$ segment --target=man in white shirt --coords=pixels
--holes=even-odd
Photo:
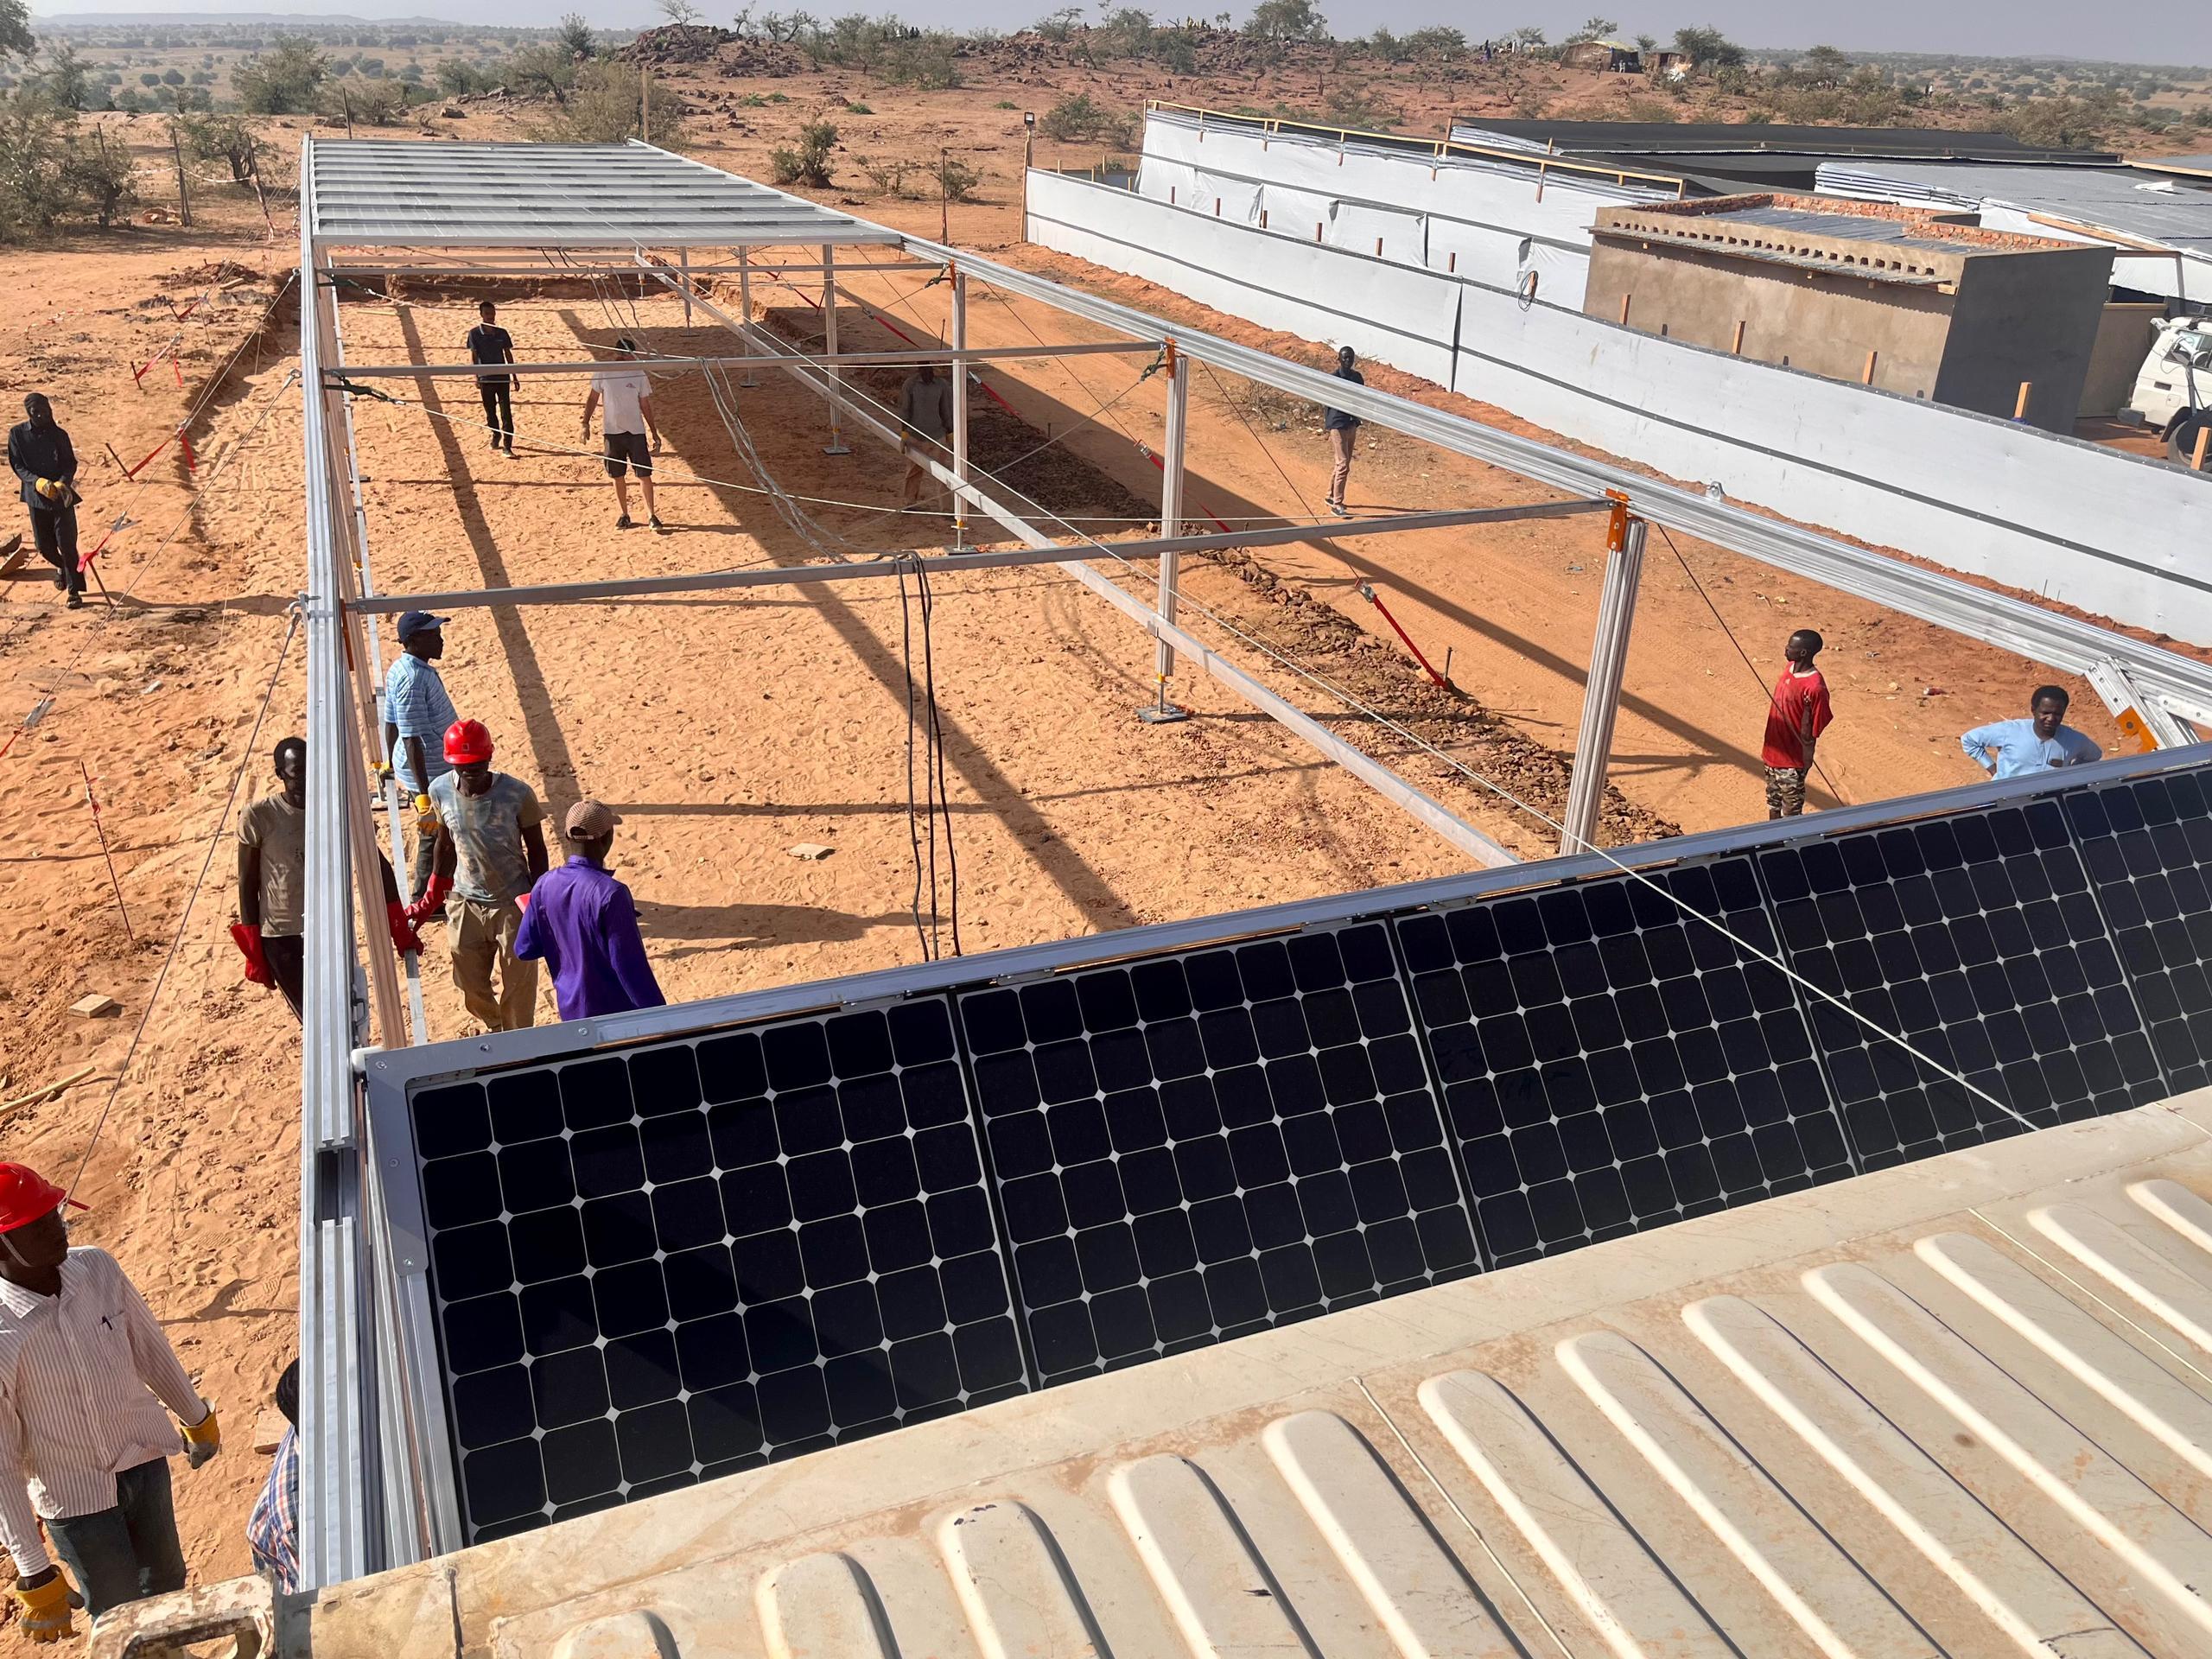
[[[27,1166],[0,1162],[0,1540],[15,1562],[22,1631],[34,1643],[54,1643],[71,1634],[71,1588],[40,1537],[40,1520],[77,1582],[93,1619],[117,1604],[183,1588],[186,1576],[174,1515],[167,1459],[183,1450],[195,1469],[220,1450],[219,1427],[142,1297],[105,1250],[69,1247],[64,1207],[83,1208]]]
[[[594,410],[603,405],[604,462],[618,498],[617,529],[632,528],[626,473],[634,471],[641,486],[648,524],[658,531],[664,528],[657,516],[652,480],[654,454],[661,442],[651,398],[649,379],[643,370],[633,366],[610,366],[594,374],[582,411],[582,435],[588,442]],[[633,360],[639,351],[633,338],[626,334],[618,338],[613,346],[619,359]]]

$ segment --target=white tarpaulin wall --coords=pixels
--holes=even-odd
[[[1161,284],[1224,313],[1321,343],[1343,345],[1675,479],[1721,485],[1728,495],[1796,519],[2195,643],[2212,643],[2212,569],[2202,555],[2212,493],[2188,469],[2001,421],[1644,334],[1502,288],[1400,266],[1367,253],[1296,242],[1072,177],[1030,174],[1028,239]]]
[[[1534,167],[1463,157],[1442,158],[1351,142],[1340,145],[1312,137],[1203,124],[1195,118],[1154,111],[1147,115],[1137,193],[1150,200],[1210,214],[1258,225],[1263,210],[1270,233],[1375,256],[1379,237],[1384,260],[1464,274],[1508,287],[1532,267],[1540,270],[1541,292],[1567,305],[1581,303],[1593,219],[1601,207],[1669,198],[1673,194],[1553,171],[1540,181]]]

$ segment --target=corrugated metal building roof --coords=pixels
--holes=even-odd
[[[2031,1655],[2081,1659],[2212,1652],[2212,1091],[2010,1140],[1354,1310],[855,1444],[349,1585],[289,1612],[282,1651],[340,1659],[415,1656],[796,1659],[800,1656],[1347,1656]]]

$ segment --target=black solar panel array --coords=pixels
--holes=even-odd
[[[2118,1109],[2212,1081],[2212,822],[2202,772],[2180,772],[1913,822],[1794,839],[1691,860],[1642,878],[1618,873],[1263,938],[415,1086],[410,1097],[460,1487],[473,1541],[996,1399],[1999,1135]]]

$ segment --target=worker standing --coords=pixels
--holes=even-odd
[[[442,627],[450,619],[413,609],[400,615],[396,631],[403,652],[386,670],[384,693],[386,750],[404,794],[413,801],[415,840],[407,898],[418,899],[429,885],[438,823],[428,798],[430,783],[450,769],[442,756],[442,737],[459,717],[435,664],[443,655]]]
[[[1766,772],[1766,797],[1770,819],[1802,815],[1808,776],[1814,764],[1815,742],[1833,718],[1828,690],[1815,661],[1825,641],[1816,630],[1804,629],[1792,633],[1785,644],[1786,665],[1771,692],[1762,756]]]
[[[524,1029],[534,1023],[537,964],[516,957],[516,939],[533,883],[546,873],[549,862],[543,830],[543,811],[534,791],[522,780],[492,770],[493,741],[481,721],[455,721],[445,736],[444,753],[454,769],[433,782],[429,796],[438,821],[433,876],[423,898],[406,913],[414,924],[442,904],[449,926],[453,977],[468,1011],[488,1031]]]
[[[633,365],[638,349],[633,337],[625,334],[615,340],[613,349],[630,363],[628,366],[611,366],[594,373],[582,411],[582,434],[589,440],[593,411],[603,405],[603,461],[618,498],[617,529],[632,528],[626,474],[633,470],[639,479],[649,525],[657,530],[664,528],[656,513],[653,481],[654,454],[660,447],[660,436],[650,395],[650,382],[645,372]]]
[[[303,739],[289,735],[276,745],[271,761],[280,785],[278,792],[256,799],[241,812],[238,832],[238,921],[232,933],[246,961],[246,981],[279,990],[297,1019],[302,1006],[307,747]],[[379,855],[388,926],[394,949],[403,956],[420,950],[420,942],[406,916],[389,861]]]
[[[55,567],[55,587],[66,593],[68,608],[81,608],[85,577],[79,567],[77,505],[80,498],[73,486],[79,462],[67,433],[54,419],[50,401],[43,393],[31,392],[23,398],[26,419],[11,429],[8,438],[8,461],[20,481],[22,497],[29,512],[35,545],[41,556]]]
[[[50,1643],[71,1634],[71,1586],[40,1537],[39,1521],[78,1585],[92,1618],[122,1603],[183,1588],[187,1574],[175,1526],[167,1459],[182,1450],[195,1470],[221,1449],[215,1411],[199,1394],[150,1310],[114,1259],[101,1249],[69,1246],[64,1207],[84,1208],[26,1165],[0,1162],[0,1538],[15,1562],[22,1629],[33,1643]]]
[[[1359,417],[1344,410],[1331,408],[1325,410],[1324,427],[1332,449],[1332,470],[1327,500],[1332,512],[1343,518],[1351,516],[1344,499],[1354,457],[1357,432],[1362,423]],[[1363,386],[1363,377],[1356,368],[1357,357],[1352,347],[1346,346],[1340,347],[1332,377]]]
[[[559,1017],[565,1020],[664,1005],[665,1001],[645,956],[632,893],[606,867],[620,817],[598,801],[582,800],[564,815],[563,833],[571,850],[564,867],[540,876],[532,887],[514,946],[518,957],[544,960],[552,975]]]
[[[902,385],[898,409],[908,467],[902,484],[901,505],[913,506],[929,474],[924,461],[935,451],[948,451],[954,416],[951,380],[938,374],[933,364],[923,363]]]
[[[1961,734],[1962,751],[1986,772],[2000,779],[2093,761],[2102,758],[2101,747],[2081,732],[2065,726],[2064,717],[2071,698],[2063,687],[2044,684],[2032,692],[2029,718],[1991,722]]]
[[[514,426],[512,399],[513,376],[485,374],[478,377],[479,390],[493,450],[512,458]],[[496,305],[487,299],[479,306],[480,323],[469,331],[466,342],[472,365],[511,365],[515,361],[512,336],[496,322]]]

